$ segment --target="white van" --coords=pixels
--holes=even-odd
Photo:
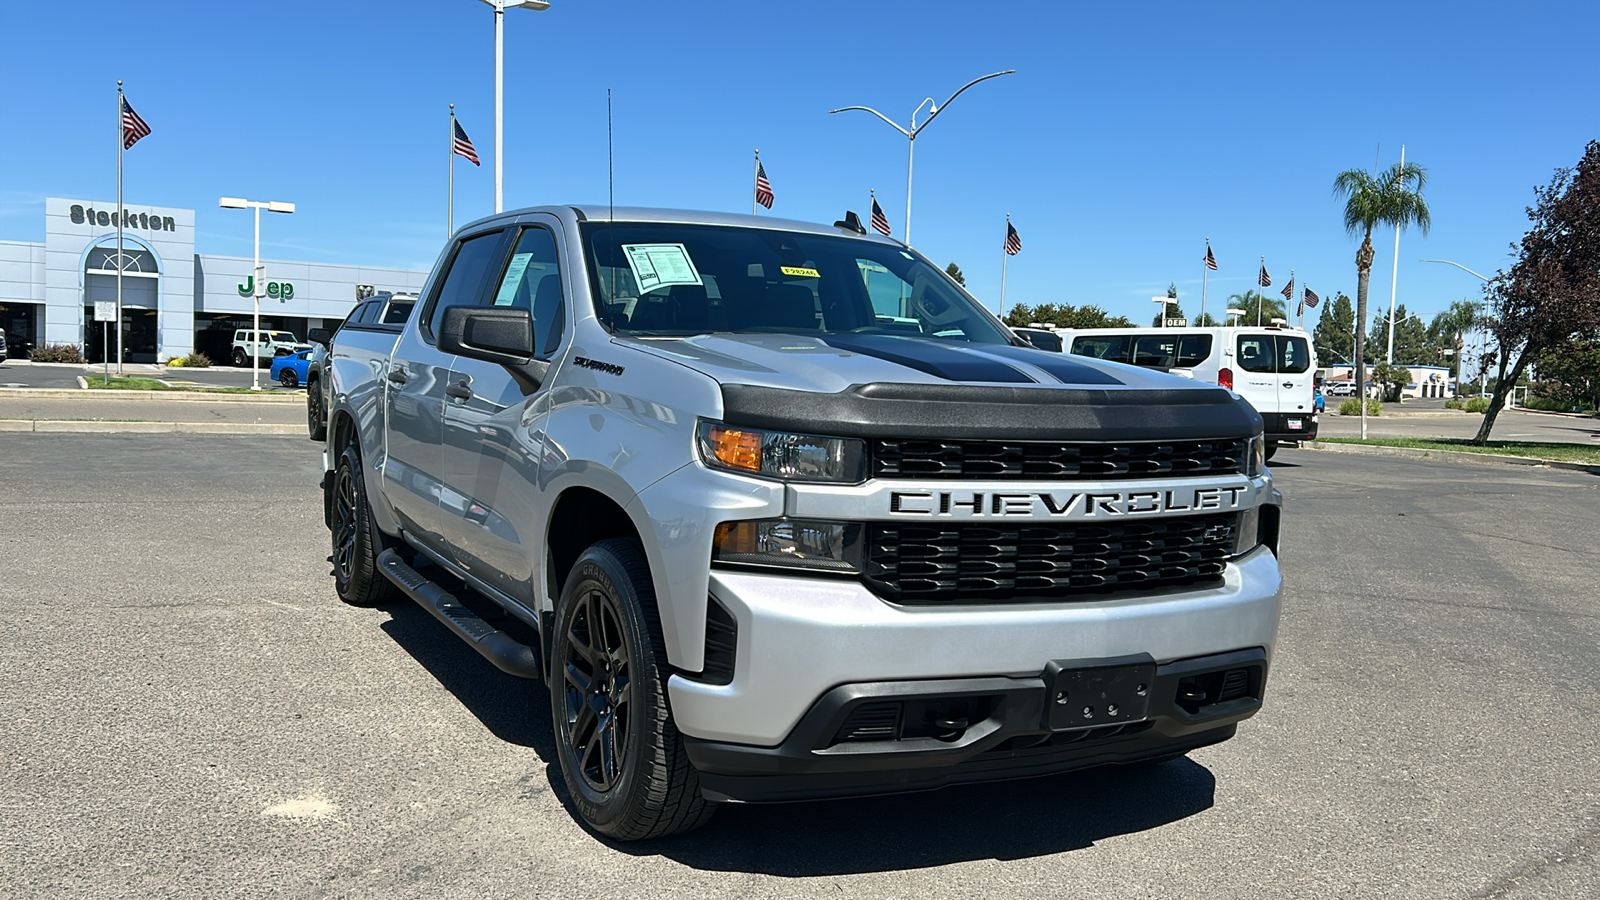
[[[1301,329],[1262,327],[1060,329],[1068,353],[1158,369],[1227,387],[1244,397],[1264,418],[1268,458],[1275,452],[1277,443],[1316,439],[1319,420],[1314,408],[1314,379],[1317,368],[1311,336]]]

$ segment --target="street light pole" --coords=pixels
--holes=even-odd
[[[237,209],[250,208],[254,210],[254,236],[253,265],[251,281],[254,304],[253,329],[250,350],[252,370],[252,390],[257,391],[261,389],[259,381],[259,353],[261,344],[260,301],[264,291],[260,258],[260,212],[264,208],[271,212],[291,214],[295,211],[295,203],[276,201],[251,201],[240,198],[222,197],[219,201],[220,208]]]
[[[503,19],[506,8],[526,8],[538,11],[547,10],[550,6],[549,0],[480,0],[493,8],[495,25],[495,97],[494,102],[495,114],[494,153],[495,161],[494,212],[498,214],[503,210],[503,135]]]
[[[911,219],[914,152],[914,142],[917,136],[961,93],[979,82],[1004,75],[1013,74],[1016,70],[1005,70],[974,79],[957,90],[942,104],[935,104],[931,97],[925,98],[911,114],[909,128],[901,126],[877,110],[862,106],[851,106],[830,110],[829,114],[852,110],[866,111],[876,116],[908,138],[907,190],[904,241],[908,247],[911,242]],[[932,104],[928,117],[920,126],[916,122],[916,116],[928,104]]]
[[[1421,259],[1418,261],[1451,265],[1468,273],[1487,283],[1493,280],[1457,262],[1441,259]],[[1487,334],[1485,328],[1478,358],[1480,369],[1480,394],[1484,394],[1483,379],[1486,369],[1482,364],[1487,348]],[[1457,389],[1459,392],[1463,365],[1462,355],[1458,354],[1456,361],[1456,371]],[[1457,334],[1461,339],[1462,349],[1465,349],[1465,343],[1464,336]]]

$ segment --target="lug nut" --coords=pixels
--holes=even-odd
[[[1093,707],[1089,706],[1085,706],[1083,710],[1083,714],[1084,718],[1093,718]]]
[[[1066,692],[1058,692],[1055,697],[1055,702],[1060,705],[1065,705],[1068,699]]]

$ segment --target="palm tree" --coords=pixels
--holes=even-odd
[[[1453,361],[1457,391],[1461,391],[1461,356],[1465,345],[1464,333],[1479,325],[1484,307],[1482,302],[1464,299],[1452,303],[1449,309],[1436,315],[1429,329],[1441,338],[1448,337],[1453,338],[1454,357]]]
[[[1355,258],[1358,274],[1356,323],[1366,323],[1369,277],[1374,254],[1370,235],[1377,224],[1387,224],[1400,230],[1415,223],[1425,235],[1432,224],[1429,210],[1421,195],[1426,179],[1426,169],[1414,163],[1394,164],[1381,174],[1352,169],[1337,174],[1333,186],[1334,196],[1345,198],[1344,222],[1348,233],[1353,236],[1359,232],[1364,236]],[[1356,383],[1362,386],[1366,384],[1365,352],[1362,329],[1357,328],[1355,338]]]
[[[1261,291],[1248,290],[1242,294],[1236,293],[1229,296],[1227,308],[1244,310],[1245,314],[1241,319],[1241,324],[1252,325],[1258,321],[1269,324],[1273,318],[1288,318],[1286,307],[1282,301],[1266,295]]]

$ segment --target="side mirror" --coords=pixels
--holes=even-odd
[[[330,333],[327,329],[321,328],[315,328],[308,331],[307,341],[310,343],[327,347],[332,339]]]
[[[445,310],[438,340],[440,349],[444,352],[504,365],[524,365],[534,357],[532,320],[529,310],[513,307],[454,306]]]

